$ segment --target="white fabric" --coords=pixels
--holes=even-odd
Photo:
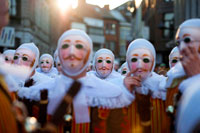
[[[141,87],[136,87],[136,92],[140,93],[141,94],[147,95],[149,91],[149,89],[152,93],[152,98],[156,99],[154,98],[156,98],[164,100],[166,99],[166,91],[165,86],[167,78],[166,77],[162,75],[158,75],[157,73],[153,72],[152,73],[146,80],[142,81],[142,83]]]
[[[197,75],[189,79],[184,83],[185,85],[181,87],[185,87],[184,91],[182,96],[180,105],[178,109],[177,126],[177,132],[183,133],[187,133],[192,132],[193,129],[196,124],[200,122],[200,108],[199,104],[200,98],[200,88],[199,84],[200,78],[200,74]],[[182,82],[181,84],[183,84]]]
[[[97,75],[97,72],[92,70],[86,73],[89,75],[92,75],[97,77],[103,80],[109,81],[113,79],[121,77],[121,74],[117,72],[115,70],[111,70],[113,71],[109,74],[110,75],[105,78],[101,78],[99,75],[98,73]]]
[[[40,99],[40,90],[46,89],[50,89],[48,87],[42,86],[40,85],[44,85],[42,84],[49,85],[51,84],[52,86],[53,81],[54,80],[50,78],[36,71],[35,70],[35,74],[31,77],[29,78],[32,78],[34,80],[35,84],[32,86],[28,87],[24,87],[20,88],[18,92],[18,96],[22,98],[27,98],[27,99],[39,101]],[[48,80],[48,84],[46,84],[44,83],[47,83]]]
[[[179,62],[167,72],[167,75],[168,79],[166,84],[166,88],[169,88],[172,84],[174,79],[178,78],[183,77],[186,75],[182,65],[181,62]]]
[[[126,77],[122,76],[120,77],[111,79],[110,81],[109,79],[109,82],[114,84],[120,87],[123,92],[130,101],[133,101],[135,98],[135,93],[134,92],[130,93],[129,90],[128,91],[124,84],[124,78]]]
[[[58,56],[58,49],[56,49],[54,53],[54,62]]]
[[[32,51],[36,56],[34,64],[32,68],[31,69],[30,75],[32,72],[33,72],[38,64],[39,60],[40,53],[38,48],[37,47],[34,43],[25,43],[21,45],[15,50],[17,51],[19,49],[28,49]]]
[[[20,66],[15,64],[6,63],[2,55],[0,55],[0,74],[4,75],[5,79],[6,82],[10,91],[16,91],[21,87],[23,86],[24,82],[27,78],[29,76],[30,72],[31,71],[29,67],[24,66]]]
[[[64,68],[62,69],[67,75],[72,76],[76,76],[83,72],[88,66],[91,60],[92,60],[93,44],[92,40],[91,39],[84,31],[76,29],[73,29],[69,30],[63,33],[59,39],[58,42],[57,46],[58,52],[58,54],[61,46],[61,43],[63,39],[70,35],[78,35],[84,37],[89,42],[90,46],[90,53],[89,58],[86,63],[84,67],[79,71],[75,73],[72,73],[64,69]]]
[[[9,55],[10,55],[14,56],[15,52],[15,50],[7,49],[9,50],[5,50],[3,53],[4,56]]]
[[[169,58],[169,63],[170,69],[172,67],[171,64],[171,62],[173,58],[175,53],[179,53],[177,54],[180,55],[178,47],[176,47],[178,46],[174,47],[170,53]]]
[[[193,19],[189,19],[183,22],[179,27],[179,28],[188,27],[196,27],[200,28],[200,19],[198,18],[191,18]]]
[[[194,83],[196,83],[200,82],[200,74],[196,74],[198,75],[195,75],[186,79],[181,82],[178,88],[179,88],[180,92],[184,93],[184,91],[188,88]]]
[[[151,72],[153,72],[155,67],[156,61],[156,54],[154,46],[148,41],[144,39],[137,39],[133,41],[129,44],[129,45],[126,55],[126,62],[128,62],[128,58],[131,53],[134,49],[143,49],[141,48],[149,50],[152,54],[154,58],[154,62]],[[129,70],[131,70],[129,65],[128,63]]]
[[[47,76],[51,78],[55,78],[58,74],[57,68],[53,67],[52,68],[50,72],[46,73],[42,71],[41,72],[41,68],[36,68],[36,71]]]
[[[104,81],[92,75],[88,75],[78,80],[82,83],[81,91],[79,95],[78,94],[74,100],[74,102],[78,105],[85,105],[84,101],[86,100],[86,105],[92,107],[96,107],[111,108],[119,108],[130,105],[131,104],[131,100],[127,97],[119,87],[113,84],[106,81]],[[47,87],[52,88],[49,94],[50,94],[50,101],[48,107],[48,113],[51,114],[53,113],[60,102],[68,90],[73,81],[72,79],[65,76],[61,74],[61,75],[56,78],[55,81],[54,86],[50,84],[45,87]],[[75,114],[76,112],[78,110],[75,110]],[[85,97],[82,96],[84,95]],[[81,114],[84,115],[86,114]]]

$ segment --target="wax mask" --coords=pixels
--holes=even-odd
[[[96,61],[96,70],[99,75],[104,78],[108,76],[112,71],[113,67],[113,59],[111,55],[107,54],[102,54],[97,57],[95,63]]]
[[[59,55],[62,68],[63,69],[69,74],[78,73],[86,64],[89,58],[90,52],[90,45],[88,41],[83,37],[79,35],[68,35],[68,36],[63,39],[62,39],[60,48],[59,49]]]
[[[30,50],[22,48],[18,49],[17,49],[13,59],[14,59],[14,64],[26,66],[33,67],[35,61],[36,55]]]
[[[51,59],[47,57],[45,57],[41,59],[40,64],[41,69],[43,72],[47,73],[51,70],[53,63]]]
[[[122,67],[121,74],[122,75],[126,76],[128,72],[129,72],[128,67],[124,67],[123,69]]]
[[[61,66],[60,62],[56,62],[56,67],[59,73],[60,71],[61,73]]]
[[[145,49],[135,49],[129,54],[128,59],[128,63],[129,67],[135,76],[140,76],[142,79],[143,80],[147,78],[150,73],[152,69],[153,63],[154,61],[153,56],[149,50]]]
[[[9,54],[8,54],[6,55],[5,56],[5,62],[11,64],[13,63],[13,55]]]
[[[200,44],[200,28],[194,27],[184,27],[180,28],[177,32],[176,37],[176,42],[178,46],[179,44],[179,49],[182,50],[184,50],[182,49],[190,45],[194,45],[196,48],[196,50],[199,50]]]
[[[179,52],[176,52],[171,55],[169,63],[170,63],[170,67],[174,67],[176,65],[180,58],[180,56]]]

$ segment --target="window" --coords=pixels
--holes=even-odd
[[[116,24],[111,23],[107,23],[105,27],[105,33],[108,34],[115,35],[116,33]]]
[[[94,28],[93,27],[89,28],[89,32],[88,30],[89,34],[99,35],[103,35],[103,29],[99,28]]]
[[[106,48],[110,49],[111,51],[115,51],[115,45],[116,45],[114,41],[107,41],[106,44]]]
[[[16,16],[17,12],[16,7],[16,0],[10,0],[9,3],[10,8],[9,12],[10,16]]]
[[[173,2],[175,0],[163,0],[166,2]]]
[[[163,19],[164,24],[163,37],[166,38],[173,38],[173,34],[174,22],[174,13],[165,13],[164,16],[164,21]]]

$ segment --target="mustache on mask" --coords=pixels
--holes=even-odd
[[[83,59],[81,58],[80,58],[74,55],[69,55],[71,56],[68,56],[62,59],[67,60],[73,57],[75,59],[80,61],[81,60]]]
[[[98,70],[102,70],[104,69],[107,70],[111,70],[109,68],[105,67],[100,67],[102,68],[98,68]]]
[[[132,73],[138,72],[136,71],[140,70],[144,72],[148,72],[150,70],[145,69],[138,68]]]
[[[48,68],[50,67],[44,66],[41,68]]]

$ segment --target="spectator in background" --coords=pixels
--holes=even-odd
[[[158,68],[158,74],[163,75],[165,76],[167,72],[166,68],[166,64],[163,63],[162,62]]]

